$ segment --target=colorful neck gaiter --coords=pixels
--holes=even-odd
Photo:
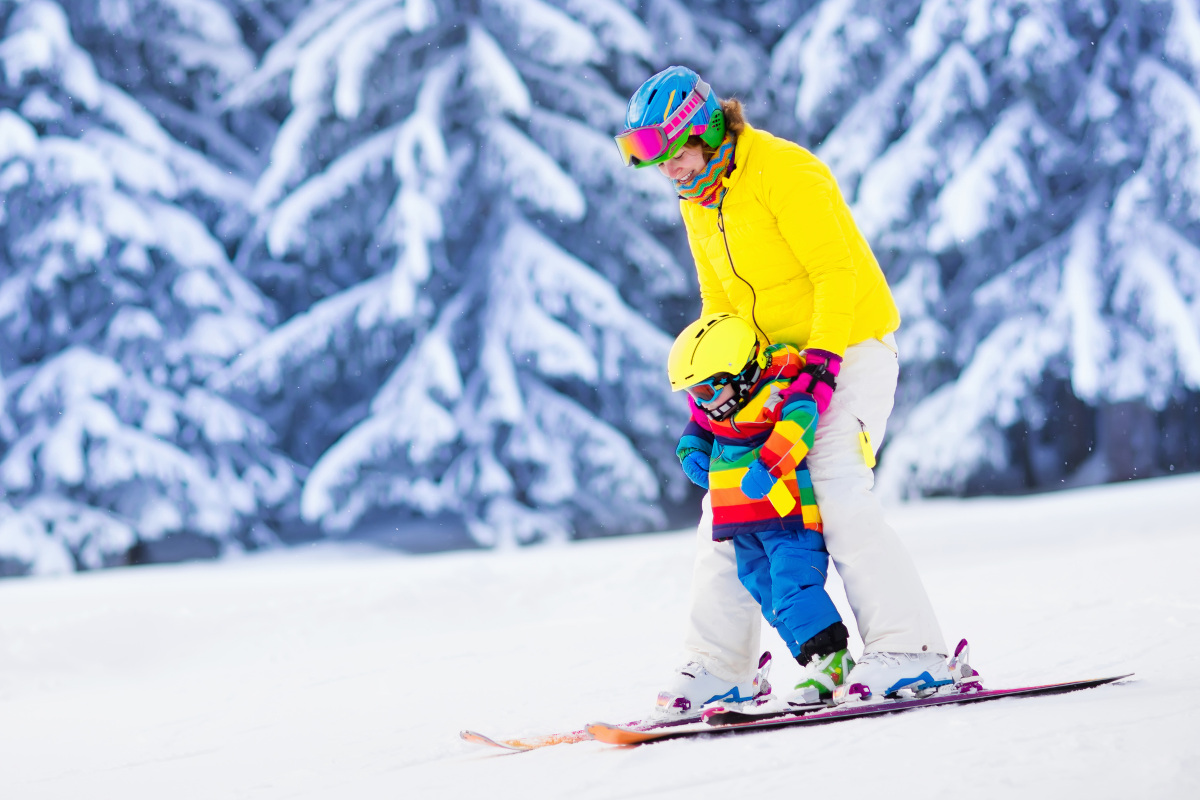
[[[727,189],[721,179],[728,173],[729,167],[733,164],[735,140],[728,135],[703,170],[685,182],[675,182],[675,188],[680,197],[710,208],[718,207]]]

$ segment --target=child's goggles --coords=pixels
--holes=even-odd
[[[703,80],[699,80],[682,105],[662,123],[632,128],[614,137],[626,166],[647,166],[660,163],[677,153],[687,139],[683,135],[686,124],[707,101],[711,89]],[[693,125],[690,132],[700,135],[707,129],[707,119],[703,124]]]
[[[727,373],[721,373],[706,380],[685,388],[687,392],[697,401],[702,403],[712,401],[726,385],[732,382],[735,377]]]

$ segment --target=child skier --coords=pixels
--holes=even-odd
[[[803,355],[790,345],[778,344],[761,349],[753,327],[739,316],[720,312],[699,318],[678,336],[669,354],[668,371],[672,388],[689,392],[693,414],[676,451],[687,478],[709,491],[714,519],[713,539],[733,539],[739,578],[805,671],[788,702],[802,704],[829,700],[854,664],[847,651],[848,631],[824,587],[828,565],[821,520],[804,459],[813,441],[818,421],[817,404],[811,394],[789,389],[805,364]],[[660,712],[670,712],[671,698],[665,693],[659,697]]]

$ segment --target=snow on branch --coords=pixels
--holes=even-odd
[[[618,352],[626,349],[639,355],[641,363],[654,363],[652,358],[662,352],[666,336],[626,306],[613,286],[583,263],[575,259],[524,221],[516,221],[505,233],[492,260],[502,266],[493,286],[509,324],[508,341],[516,356],[529,358],[544,375],[573,376],[589,383],[617,380],[611,369],[616,369],[620,359],[597,361],[601,340]],[[619,340],[609,342],[608,337],[596,338],[603,331],[618,332]],[[601,373],[600,365],[613,365]]]
[[[393,171],[401,184],[380,231],[381,236],[388,238],[397,245],[398,253],[393,267],[390,295],[393,313],[398,317],[407,317],[416,310],[418,290],[428,279],[432,269],[431,243],[443,239],[444,229],[441,207],[453,190],[444,179],[449,159],[439,120],[445,95],[450,89],[458,66],[453,58],[430,71],[423,81],[413,113],[398,129],[392,156]]]
[[[586,200],[579,187],[545,151],[509,122],[493,117],[480,125],[485,143],[485,155],[480,166],[482,172],[498,185],[496,189],[529,204],[537,211],[553,215],[568,221],[579,221],[586,211]]]
[[[319,130],[329,108],[318,102],[297,107],[289,114],[277,133],[272,147],[268,167],[259,178],[249,202],[250,211],[261,214],[307,176],[307,167],[310,155],[307,151],[310,140]]]
[[[1123,368],[1119,370],[1122,380],[1111,385],[1109,393],[1113,401],[1146,400],[1154,409],[1161,410],[1171,396],[1177,373],[1183,386],[1192,390],[1200,390],[1200,311],[1180,294],[1174,272],[1162,257],[1151,230],[1145,241],[1132,243],[1117,255],[1121,267],[1120,278],[1114,288],[1113,309],[1132,325],[1122,326],[1124,335],[1121,345]],[[1200,256],[1200,250],[1189,245],[1187,255],[1192,258]]]
[[[570,538],[570,526],[563,511],[536,509],[506,495],[492,498],[487,501],[481,514],[468,517],[467,521],[469,533],[481,545],[504,549],[533,542],[563,542]]]
[[[796,67],[799,84],[795,108],[796,118],[807,125],[813,125],[831,104],[839,102],[847,92],[857,89],[856,63],[866,60],[872,50],[879,47],[888,36],[885,26],[878,20],[858,14],[852,3],[821,3],[811,11],[812,18],[797,46]]]
[[[515,429],[504,451],[506,458],[535,464],[538,468],[527,493],[541,507],[553,508],[564,504],[580,508],[587,523],[614,532],[621,532],[647,525],[662,524],[662,515],[656,505],[659,495],[659,484],[652,470],[623,433],[597,419],[592,413],[533,378],[521,382],[527,401],[525,419]]]
[[[273,330],[235,360],[225,369],[211,378],[209,384],[217,391],[237,390],[251,394],[275,395],[283,390],[284,373],[300,368],[315,357],[335,352],[337,342],[348,337],[350,333],[366,331],[391,322],[387,287],[389,276],[383,274],[314,304],[308,311],[297,315]]]
[[[312,218],[322,210],[355,194],[366,180],[384,175],[390,166],[398,130],[398,125],[375,134],[334,160],[322,171],[308,178],[286,195],[270,215],[266,231],[266,240],[269,252],[273,258],[282,258],[304,246]]]
[[[360,27],[376,24],[382,13],[395,4],[397,0],[359,0],[349,4],[314,35],[297,55],[290,80],[290,99],[295,107],[300,107],[316,101],[323,101],[331,97],[333,81],[337,78],[335,70],[331,69],[346,42]]]
[[[1200,10],[1194,0],[1171,0],[1172,12],[1170,22],[1165,25],[1165,51],[1168,57],[1185,67],[1190,74],[1195,86],[1195,81],[1200,80]]]
[[[982,137],[981,127],[970,119],[987,101],[986,79],[974,58],[962,45],[954,43],[915,87],[909,113],[913,119],[904,134],[870,165],[862,177],[854,207],[856,218],[864,234],[872,240],[916,216],[921,211],[912,202],[922,191],[941,183],[973,153]]]
[[[638,57],[648,61],[652,60],[652,37],[642,21],[620,3],[613,0],[560,0],[562,6],[566,12],[589,27],[601,45],[613,51]]]
[[[164,199],[173,199],[179,190],[174,173],[158,155],[151,153],[126,137],[120,136],[100,128],[91,128],[78,140],[93,149],[107,164],[113,172],[115,179],[122,187],[135,194],[154,194]]]
[[[482,0],[485,21],[493,14],[497,17],[496,24],[488,26],[494,31],[502,32],[507,48],[526,54],[533,59],[550,65],[563,67],[580,65],[600,58],[602,50],[596,39],[588,29],[557,8],[540,0]]]
[[[1118,190],[1107,232],[1113,244],[1112,268],[1116,276],[1111,302],[1118,333],[1117,352],[1122,364],[1113,371],[1137,377],[1110,389],[1116,400],[1145,399],[1152,407],[1161,408],[1178,388],[1200,389],[1200,247],[1158,217],[1159,198],[1147,172],[1139,172]]]
[[[530,116],[530,131],[536,141],[544,147],[559,163],[564,164],[571,175],[583,188],[597,188],[618,187],[623,190],[630,184],[625,174],[637,171],[628,169],[617,156],[612,138],[605,132],[598,131],[589,125],[567,116],[542,109],[535,109]]]
[[[463,395],[463,379],[459,370],[455,351],[450,342],[451,326],[465,310],[464,297],[451,302],[440,316],[436,325],[426,333],[406,355],[403,361],[378,391],[371,404],[371,413],[383,413],[392,408],[403,408],[415,403],[427,402],[427,398],[447,406],[454,404]]]
[[[74,572],[77,561],[82,568],[96,569],[116,562],[136,542],[136,535],[129,523],[110,513],[52,494],[45,494],[34,499],[18,510],[0,502],[0,558],[27,565],[28,574],[36,576],[55,575]]]
[[[23,415],[34,416],[43,411],[60,410],[81,398],[101,396],[114,390],[125,382],[126,376],[124,370],[111,359],[76,345],[41,363],[33,376],[20,391],[16,408]]]
[[[862,94],[814,151],[829,166],[848,198],[856,197],[862,175],[888,146],[895,131],[900,128],[900,118],[907,95],[916,74],[916,67],[907,61],[897,68],[889,71],[877,86]]]
[[[432,8],[420,3],[406,3],[401,6],[390,9],[350,33],[337,51],[334,69],[335,81],[332,92],[333,107],[342,119],[355,119],[362,113],[371,70],[396,39],[404,34],[421,30],[432,23]],[[422,10],[428,9],[430,17],[423,16]]]
[[[358,0],[331,0],[327,2],[311,4],[297,19],[282,36],[269,47],[258,68],[243,79],[224,95],[223,104],[226,108],[248,106],[263,99],[270,92],[272,85],[293,70],[302,51],[314,36],[327,27],[352,4]]]
[[[479,24],[470,24],[464,58],[465,83],[472,87],[479,100],[488,113],[494,115],[509,114],[519,119],[527,118],[531,110],[531,102],[529,91],[519,73],[495,39]]]
[[[1101,272],[1105,259],[1103,235],[1103,215],[1094,203],[1082,213],[1069,233],[1069,247],[1062,260],[1062,308],[1068,319],[1070,335],[1070,356],[1072,388],[1077,397],[1094,404],[1100,397],[1103,390],[1102,380],[1111,357],[1114,342],[1102,311],[1106,305],[1106,294]]]
[[[0,164],[4,164],[15,158],[30,158],[37,148],[38,136],[33,127],[23,118],[9,109],[0,109]]]
[[[18,6],[7,22],[4,41],[0,43],[0,68],[9,87],[18,88],[41,75],[62,86],[73,97],[88,108],[95,108],[100,100],[101,81],[89,56],[71,38],[69,21],[60,6],[50,0],[32,0]]]
[[[373,505],[393,505],[404,501],[424,514],[433,514],[445,508],[454,509],[458,495],[450,484],[438,481],[425,467],[461,437],[461,429],[448,407],[460,398],[463,384],[456,367],[455,355],[446,337],[448,325],[456,316],[446,316],[408,355],[372,403],[371,415],[350,430],[320,457],[307,479],[301,497],[301,512],[304,518],[334,532],[347,530]]]
[[[1053,358],[1061,358],[1066,346],[1066,333],[1059,325],[1049,325],[1034,317],[1005,319],[975,350],[972,359],[958,379],[938,389],[911,411],[902,430],[892,438],[878,473],[882,493],[896,497],[931,491],[961,492],[970,478],[985,466],[1001,470],[1008,462],[1009,455],[1002,431],[1022,418],[1031,418],[1035,428],[1042,413],[1031,396]]]
[[[1161,184],[1158,188],[1165,202],[1163,212],[1180,226],[1200,225],[1200,94],[1194,86],[1153,59],[1141,59],[1133,75],[1133,88],[1138,98],[1139,110],[1149,122],[1149,139],[1142,168],[1157,175]]]
[[[1051,174],[1069,151],[1069,145],[1042,120],[1031,103],[1019,103],[1006,110],[968,161],[958,169],[942,188],[935,203],[928,239],[930,249],[937,252],[971,241],[991,229],[996,219],[1010,220],[1016,228],[1022,219],[1040,210],[1046,193],[1044,187],[1046,175]],[[1011,231],[1010,235],[1019,235],[1019,231]]]

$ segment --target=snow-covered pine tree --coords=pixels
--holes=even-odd
[[[772,88],[794,108],[794,126],[832,166],[894,285],[905,321],[899,336],[905,369],[899,405],[880,472],[881,485],[902,494],[1047,488],[1200,467],[1200,442],[1194,434],[1170,437],[1200,423],[1200,338],[1195,190],[1199,150],[1195,54],[1199,39],[1194,3],[1043,2],[934,0],[896,4],[825,1],[799,20],[773,49]]]
[[[169,136],[140,103],[100,76],[91,57],[75,43],[64,8],[50,0],[0,3],[0,187],[0,360],[7,380],[6,424],[0,431],[0,483],[5,495],[1,559],[4,572],[42,572],[201,554],[274,540],[268,523],[297,489],[291,462],[273,449],[266,424],[203,386],[206,378],[266,331],[271,317],[260,293],[233,270],[223,246],[188,206],[238,211],[230,202],[249,193],[249,186]]]
[[[762,32],[760,28],[776,29],[784,20],[794,20],[797,8],[807,6],[811,0],[780,0],[759,4],[750,4],[732,0],[627,0],[627,4],[644,23],[653,41],[654,71],[671,64],[685,65],[695,70],[723,97],[735,97],[752,106],[760,99],[763,71],[769,55],[761,42],[772,39],[770,31]],[[647,78],[644,64],[634,64],[632,73],[624,76],[624,83],[634,89]]]
[[[62,0],[77,44],[91,55],[101,77],[124,90],[145,107],[175,139],[208,155],[210,159],[249,179],[261,172],[263,157],[254,149],[268,146],[275,131],[273,121],[261,116],[241,115],[231,120],[216,103],[222,92],[252,69],[257,57],[245,41],[238,21],[238,0]],[[221,198],[231,209],[242,205],[244,198]],[[241,232],[230,230],[230,239]]]
[[[291,106],[252,201],[260,224],[238,254],[238,264],[284,306],[287,321],[234,363],[220,381],[256,401],[298,459],[314,465],[302,495],[304,517],[330,532],[343,532],[374,518],[456,517],[479,543],[510,543],[644,529],[663,523],[661,484],[674,499],[685,489],[672,453],[684,405],[669,394],[662,368],[670,339],[657,325],[680,325],[680,302],[693,294],[690,265],[680,265],[676,201],[657,173],[624,169],[609,138],[620,127],[627,93],[654,70],[654,34],[620,3],[524,0],[436,4],[414,0],[344,0],[311,6],[264,56],[258,70],[226,99],[231,106]]]

